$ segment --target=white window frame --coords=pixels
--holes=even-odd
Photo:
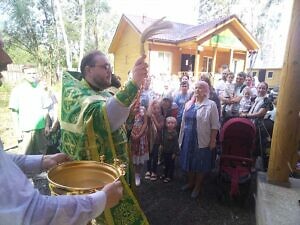
[[[273,79],[274,75],[274,71],[266,71],[266,75],[267,79]],[[272,76],[270,77],[269,78],[269,73],[272,73]]]
[[[171,74],[172,70],[172,59],[173,57],[172,52],[166,51],[151,51],[150,54],[150,69],[152,66],[153,71],[152,72],[160,74],[160,73],[167,74]],[[155,61],[154,64],[152,64],[151,59]]]
[[[208,71],[209,67],[209,62],[211,59],[211,67],[214,65],[212,65],[213,63],[213,57],[207,56],[203,56],[203,64],[204,72],[212,72],[212,69],[214,68],[211,68],[211,71]],[[206,65],[204,65],[204,60],[206,57]]]
[[[242,69],[244,68],[238,68],[242,66],[239,64],[243,63],[244,66],[245,60],[236,58],[233,58],[232,61],[232,67],[234,68],[230,68],[233,73],[236,74],[244,70]]]

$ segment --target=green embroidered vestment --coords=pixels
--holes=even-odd
[[[131,167],[129,155],[127,147],[127,139],[125,130],[123,126],[112,133],[110,127],[108,120],[106,108],[106,103],[111,94],[106,91],[102,91],[98,92],[93,90],[84,79],[80,79],[82,74],[75,72],[65,72],[63,76],[61,112],[61,119],[62,137],[61,150],[72,157],[76,160],[92,160],[99,161],[99,156],[104,154],[106,163],[112,164],[115,157],[127,165],[126,176],[121,178],[124,189],[124,196],[118,205],[110,210],[106,210],[101,218],[96,220],[101,224],[118,225],[124,224],[133,225],[149,224],[129,186],[130,182],[130,174]],[[137,93],[138,89],[133,82],[128,82],[124,89],[120,90],[114,97],[122,104],[127,107],[131,104]]]

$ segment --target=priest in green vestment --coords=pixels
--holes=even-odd
[[[126,175],[121,178],[124,189],[124,196],[118,205],[109,210],[105,210],[104,215],[97,219],[98,224],[120,225],[122,224],[133,225],[149,224],[134,195],[130,187],[130,172],[131,168],[129,154],[127,146],[127,139],[124,124],[129,114],[131,104],[144,80],[147,76],[147,65],[145,62],[145,56],[140,57],[136,62],[132,70],[133,76],[129,82],[113,96],[105,89],[110,86],[112,71],[108,60],[102,52],[98,51],[93,51],[86,55],[81,62],[81,73],[77,72],[64,72],[63,77],[61,112],[61,119],[62,137],[61,150],[72,157],[76,160],[94,160],[99,161],[99,156],[105,155],[105,163],[113,164],[115,158],[126,165]]]

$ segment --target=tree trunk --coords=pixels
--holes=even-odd
[[[271,149],[271,153],[269,162],[268,179],[271,182],[278,183],[287,182],[291,172],[290,167],[294,168],[295,165],[292,165],[293,159],[297,154],[299,135],[299,118],[298,116],[300,108],[300,93],[299,89],[300,83],[300,8],[300,1],[294,1],[290,26],[285,55],[284,63],[281,76],[280,89],[278,100],[278,105],[276,115],[276,120],[274,128]]]
[[[60,0],[54,0],[56,6],[58,18],[59,23],[63,37],[64,42],[65,46],[66,56],[66,62],[68,70],[72,69],[72,63],[71,59],[70,48],[67,35],[66,32],[63,19],[61,7]]]
[[[86,15],[85,0],[82,0],[80,1],[82,13],[81,16],[81,32],[80,45],[80,49],[78,61],[78,71],[80,71],[80,67],[81,61],[83,57],[85,45],[85,29],[86,19]]]

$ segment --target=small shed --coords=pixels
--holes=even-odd
[[[255,67],[248,71],[253,77],[257,77],[258,81],[260,82],[264,81],[268,83],[269,87],[273,89],[273,88],[278,87],[280,86],[280,82],[281,76],[282,68],[270,67]]]
[[[10,57],[8,55],[3,49],[0,45],[0,72],[7,69],[7,65],[12,63],[12,61]]]
[[[195,25],[191,25],[173,22],[173,28],[165,33],[154,36],[146,42],[145,47],[148,62],[150,66],[150,74],[160,75],[175,74],[180,75],[187,72],[193,76],[199,77],[201,72],[209,72],[213,74],[217,72],[219,67],[224,64],[228,64],[232,72],[236,72],[245,71],[248,64],[249,56],[249,52],[256,52],[259,48],[259,44],[237,17],[235,14],[227,17],[214,20],[203,24]],[[127,79],[127,75],[134,62],[139,55],[140,38],[142,33],[155,19],[144,16],[122,15],[109,48],[109,53],[114,54],[114,72],[122,77],[123,82]]]

